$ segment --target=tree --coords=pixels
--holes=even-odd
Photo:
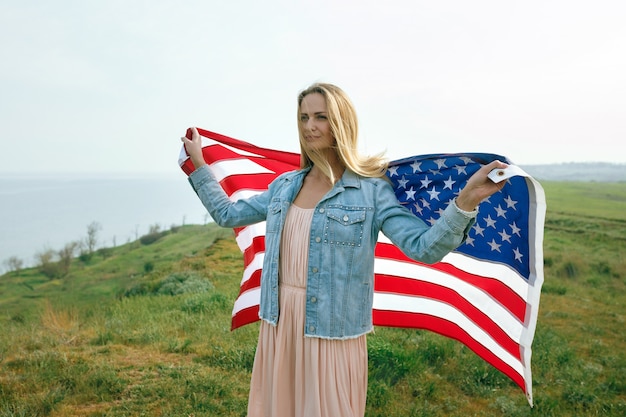
[[[22,268],[23,268],[24,264],[23,260],[19,258],[16,256],[12,256],[7,259],[4,262],[9,272],[16,272],[18,275]]]
[[[58,262],[55,261],[55,256],[56,254],[54,250],[47,248],[42,251],[35,254],[35,259],[37,263],[37,266],[42,273],[46,276],[51,279],[57,278],[59,275],[59,267]]]
[[[58,263],[58,272],[60,276],[64,276],[68,274],[71,264],[73,258],[79,245],[79,242],[71,242],[66,244],[62,249],[58,251],[59,262]]]
[[[85,247],[88,255],[92,255],[95,251],[98,241],[98,233],[101,229],[100,223],[94,221],[87,226],[87,236],[85,240]]]

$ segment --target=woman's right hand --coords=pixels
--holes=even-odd
[[[182,141],[189,156],[193,164],[196,169],[205,164],[204,158],[202,152],[202,140],[200,135],[195,127],[190,128],[192,135],[191,139],[189,139],[185,136],[181,137],[181,141]]]

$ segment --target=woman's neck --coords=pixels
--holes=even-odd
[[[309,176],[319,181],[323,181],[328,182],[328,184],[332,186],[331,180],[321,168],[314,164],[307,176]],[[330,165],[335,182],[339,180],[343,174],[345,168],[339,164]]]

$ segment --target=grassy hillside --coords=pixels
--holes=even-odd
[[[230,312],[242,273],[241,257],[230,231],[211,226],[184,226],[141,241],[99,251],[90,258],[74,259],[66,276],[51,280],[34,268],[0,276],[0,416],[245,416],[249,380],[259,326],[255,324],[230,332]],[[548,203],[545,243],[545,280],[533,353],[535,408],[530,409],[521,390],[459,343],[428,332],[380,327],[368,338],[370,365],[367,417],[422,416],[626,416],[626,334],[624,330],[626,291],[626,184],[544,182]]]

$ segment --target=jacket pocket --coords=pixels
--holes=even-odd
[[[366,217],[366,210],[361,207],[355,208],[341,206],[339,207],[328,207],[325,209],[327,217],[324,234],[325,234],[325,243],[344,246],[361,246],[363,237],[364,224]]]

